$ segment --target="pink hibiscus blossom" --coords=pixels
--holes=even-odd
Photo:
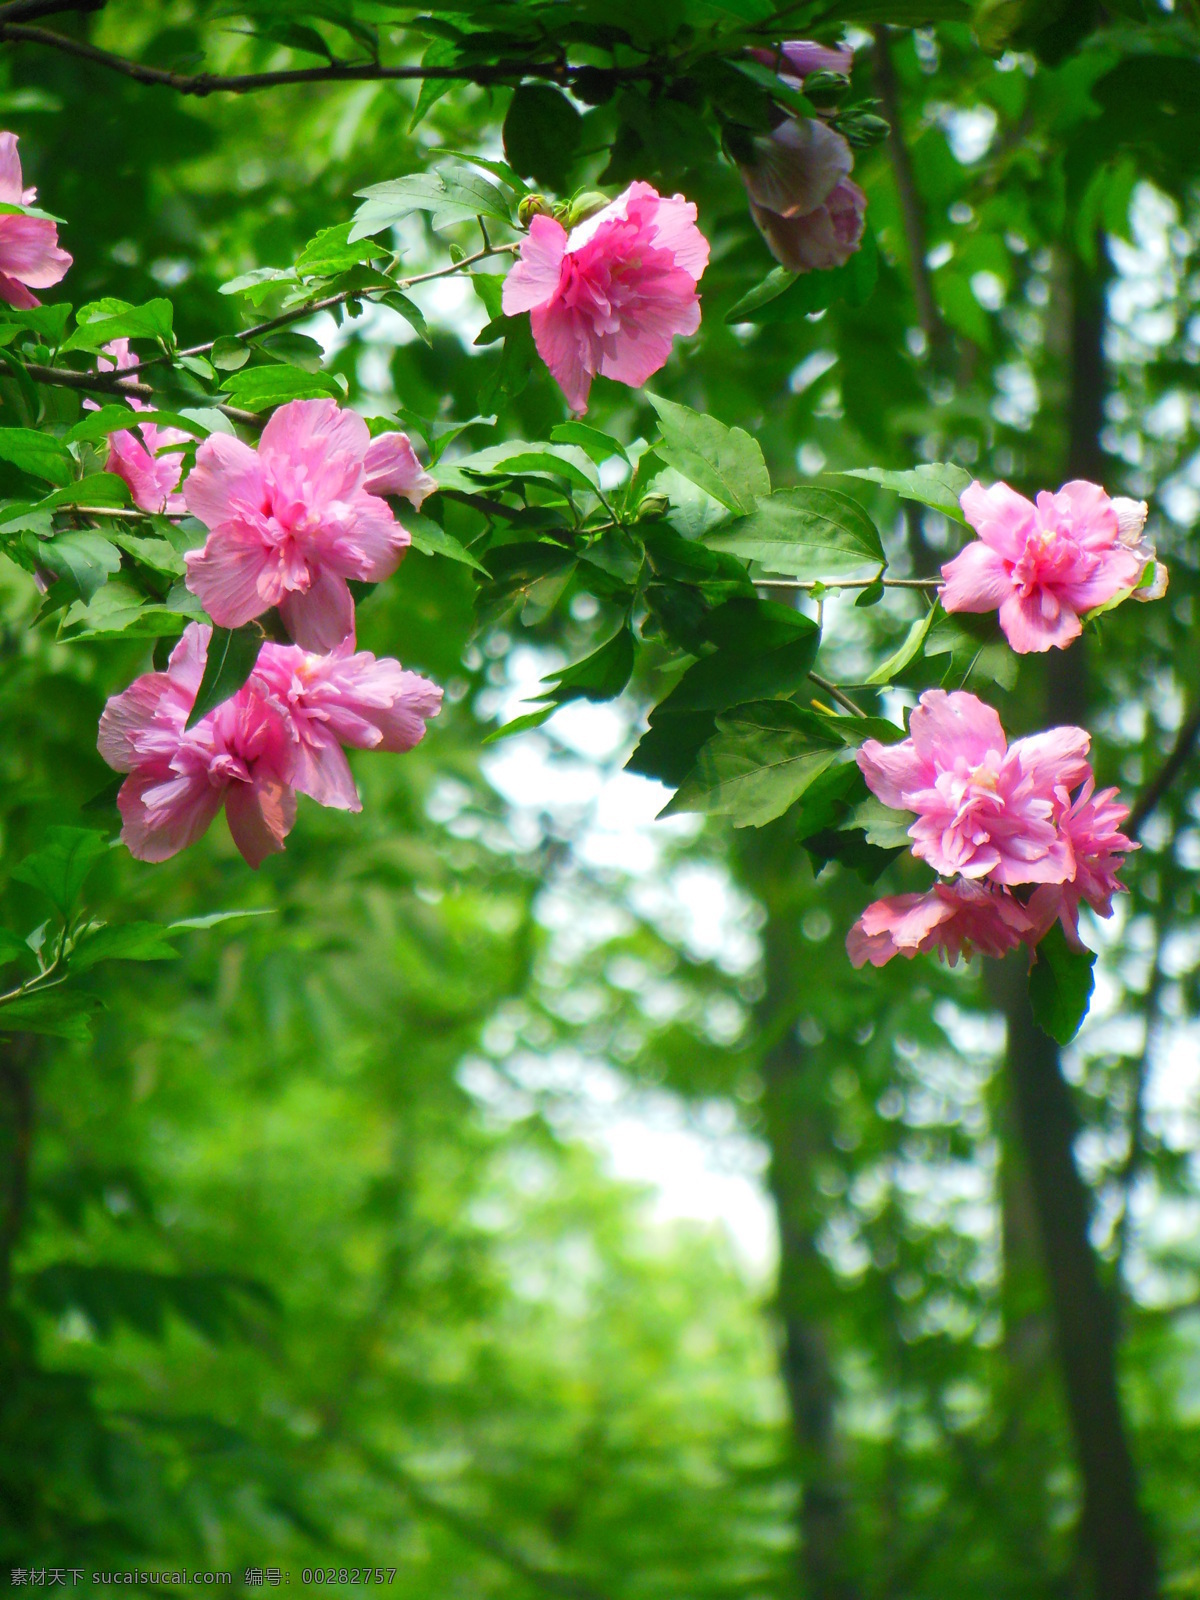
[[[1056,494],[1040,491],[1034,504],[1001,482],[986,490],[975,481],[961,495],[962,512],[980,537],[943,568],[942,603],[947,611],[984,612],[998,608],[1000,625],[1011,647],[1018,653],[1042,652],[1052,647],[1064,648],[1082,633],[1081,615],[1135,589],[1151,553],[1141,548],[1142,507],[1133,501],[1113,502],[1100,486],[1074,479]]]
[[[849,77],[853,68],[854,52],[849,48],[824,46],[812,40],[785,41],[775,49],[752,49],[749,53],[753,58],[775,69],[779,75],[800,85],[809,74],[822,71]]]
[[[203,676],[211,629],[193,622],[172,652],[167,671],[146,674],[108,701],[100,722],[98,749],[111,768],[128,774],[117,800],[123,821],[122,839],[136,858],[155,863],[169,858],[202,836],[223,804],[234,843],[250,866],[256,868],[267,854],[281,850],[295,819],[296,799],[293,783],[298,737],[286,710],[257,675],[191,729],[184,730]]]
[[[552,216],[536,215],[521,246],[519,260],[504,282],[501,307],[508,317],[530,310],[535,345],[575,412],[585,413],[591,384],[597,373],[636,388],[667,362],[674,336],[694,334],[701,320],[696,286],[708,263],[709,245],[696,226],[696,207],[681,195],[665,198],[645,182],[635,182],[619,197],[568,232]]]
[[[121,429],[109,435],[109,448],[104,470],[122,478],[129,486],[135,505],[150,513],[182,513],[186,508],[183,495],[176,493],[182,470],[183,450],[169,447],[189,444],[189,435],[173,427],[160,427],[152,422],[136,424],[136,430]],[[98,364],[100,370],[132,370],[138,366],[139,358],[129,347],[129,339],[121,338],[106,345]],[[126,397],[133,410],[151,409],[133,395]],[[97,403],[85,400],[84,408],[95,409]]]
[[[345,640],[329,655],[310,654],[299,647],[267,642],[261,649],[255,672],[290,716],[297,740],[293,787],[324,805],[352,811],[361,811],[361,802],[342,747],[407,751],[424,737],[426,720],[439,712],[443,689],[417,673],[405,670],[392,658],[376,659],[370,652],[355,652],[353,640]]]
[[[869,788],[886,806],[918,813],[909,831],[915,856],[928,862],[939,874],[977,879],[987,876],[996,884],[1060,883],[1074,878],[1076,867],[1070,837],[1057,824],[1071,790],[1091,775],[1086,756],[1091,738],[1083,728],[1061,727],[1008,744],[996,711],[968,693],[933,690],[923,694],[910,719],[910,738],[891,746],[867,739],[856,756]]]
[[[59,283],[72,264],[72,256],[58,246],[57,225],[50,219],[11,212],[0,214],[0,300],[21,310],[36,307],[41,303],[30,288],[44,289]],[[21,165],[17,151],[18,136],[10,132],[0,132],[0,204],[31,207],[36,199],[36,188],[23,188]]]
[[[755,161],[739,168],[750,200],[750,212],[776,261],[791,271],[801,272],[830,269],[844,264],[861,246],[865,223],[866,195],[848,176],[853,168],[853,152],[843,136],[818,119],[801,119],[784,122],[767,137],[754,140]]]
[[[277,605],[291,637],[308,650],[327,651],[354,634],[354,606],[347,579],[380,582],[394,572],[411,538],[381,495],[404,494],[417,505],[433,484],[421,470],[404,435],[388,434],[372,440],[362,419],[328,399],[289,402],[272,414],[256,450],[231,435],[213,434],[201,445],[183,491],[188,508],[211,532],[202,550],[187,554],[187,584],[219,626],[237,627]]]
[[[950,883],[937,883],[924,894],[906,894],[879,899],[867,908],[847,936],[846,948],[853,965],[860,968],[867,962],[878,968],[900,954],[910,959],[918,953],[937,949],[940,957],[954,967],[962,954],[968,960],[975,951],[997,958],[1016,948],[1030,934],[1034,922],[1026,908],[1005,891],[962,878]]]
[[[1090,775],[1076,799],[1062,810],[1058,825],[1070,842],[1076,865],[1074,879],[1058,884],[1045,884],[1036,889],[1027,906],[1034,925],[1030,942],[1036,945],[1057,919],[1072,946],[1083,949],[1078,930],[1079,903],[1083,902],[1105,919],[1112,915],[1112,895],[1126,888],[1117,877],[1125,855],[1140,847],[1119,830],[1129,814],[1129,808],[1120,802],[1116,787],[1094,794],[1094,779]]]

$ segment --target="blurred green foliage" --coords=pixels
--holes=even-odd
[[[613,638],[623,613],[602,600],[499,617],[477,636],[468,567],[416,552],[361,608],[361,642],[447,684],[447,708],[413,754],[358,757],[361,817],[303,807],[286,852],[252,878],[220,828],[186,856],[152,869],[111,851],[90,880],[100,915],[165,922],[218,908],[272,908],[274,916],[186,937],[180,962],[106,971],[94,1042],[20,1042],[12,1066],[33,1084],[35,1129],[0,1380],[0,1560],[13,1567],[249,1566],[386,1564],[411,1596],[556,1594],[586,1600],[690,1596],[1071,1597],[1094,1592],[1077,1537],[1081,1492],[1002,1057],[1007,979],[920,963],[855,974],[841,938],[871,892],[846,864],[812,861],[786,816],[762,834],[666,833],[654,880],[588,860],[586,806],[511,804],[488,781],[483,745],[529,649],[545,676]],[[731,87],[662,93],[585,78],[570,121],[545,88],[478,87],[355,82],[190,99],[29,43],[4,48],[0,113],[74,256],[70,299],[171,297],[184,343],[239,329],[235,275],[292,264],[321,229],[349,221],[357,190],[427,168],[433,148],[526,157],[528,177],[567,189],[644,178],[693,198],[713,247],[700,334],[655,378],[655,392],[751,432],[777,482],[851,487],[879,520],[894,570],[927,573],[958,545],[947,519],[828,472],[944,461],[1030,492],[1080,470],[1153,502],[1154,531],[1173,578],[1168,600],[1103,619],[1068,683],[1031,660],[987,687],[1011,729],[1086,719],[1101,783],[1149,782],[1196,699],[1197,297],[1194,173],[1200,78],[1192,14],[1126,0],[1074,31],[1028,7],[983,6],[978,30],[933,6],[872,47],[877,8],[845,6],[863,92],[880,93],[902,141],[858,158],[880,265],[873,292],[814,309],[793,297],[769,322],[723,321],[771,267],[710,109]],[[1103,938],[1095,1016],[1067,1056],[1099,1270],[1120,1311],[1122,1393],[1166,1594],[1196,1596],[1198,1327],[1195,769],[1186,769],[1154,815],[1126,875],[1132,894]],[[587,1063],[697,1108],[728,1107],[770,1150],[784,1257],[779,1296],[749,1281],[718,1235],[659,1225],[571,1131]],[[7,871],[55,824],[111,825],[112,814],[81,809],[108,781],[93,742],[103,699],[149,663],[148,640],[57,643],[29,625],[40,601],[26,575],[4,568],[0,838]],[[345,321],[328,362],[365,415],[499,419],[464,435],[464,448],[549,436],[565,408],[526,344],[472,345],[496,308],[480,292],[415,290],[431,342],[393,309]],[[265,70],[370,52],[361,28],[379,24],[404,60],[449,60],[453,42],[386,4],[215,7],[116,0],[47,25],[169,70]],[[608,3],[562,9],[667,53],[770,7]],[[845,683],[906,639],[919,604],[891,594],[870,609],[825,599],[826,650]],[[690,939],[682,886],[702,869],[740,912],[717,955]],[[629,444],[657,427],[646,397],[599,381],[588,421]],[[818,1524],[797,1510],[815,1483],[840,1497],[837,1589],[812,1567]],[[416,273],[478,236],[407,219],[396,242]],[[22,931],[46,913],[32,887],[8,879],[4,924]],[[831,1415],[809,1431],[794,1355],[803,1346]],[[645,657],[623,702],[631,724],[666,686]],[[529,756],[569,773],[580,761],[552,724]],[[522,8],[463,7],[482,29]]]

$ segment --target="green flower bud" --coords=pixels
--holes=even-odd
[[[850,79],[842,74],[826,70],[809,73],[803,80],[803,94],[811,100],[824,103],[837,102],[850,90]]]
[[[518,222],[521,227],[527,229],[535,215],[554,215],[555,208],[547,198],[540,194],[533,193],[524,197],[519,203],[517,211]]]
[[[869,112],[861,112],[852,109],[831,120],[831,124],[846,140],[850,145],[859,148],[866,148],[884,141],[890,134],[890,126],[885,119]]]
[[[609,197],[597,191],[584,191],[572,199],[567,210],[565,225],[570,230],[609,204]]]

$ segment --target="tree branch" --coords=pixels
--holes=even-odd
[[[275,87],[322,83],[437,80],[471,83],[482,86],[518,83],[529,76],[569,84],[584,67],[572,67],[557,61],[519,61],[438,66],[421,64],[388,66],[373,62],[357,64],[332,63],[328,66],[226,75],[207,73],[183,74],[141,63],[45,28],[7,21],[0,11],[0,41],[35,44],[69,54],[148,86],[166,87],[184,95],[202,97],[218,92],[241,94]],[[659,71],[649,64],[638,67],[615,67],[603,69],[617,81],[657,78]]]
[[[1173,746],[1163,765],[1144,787],[1136,800],[1124,829],[1129,837],[1136,839],[1146,821],[1192,758],[1200,731],[1200,705],[1198,705],[1180,728]]]
[[[927,246],[924,216],[910,153],[903,133],[900,88],[890,50],[890,29],[883,26],[876,28],[874,54],[876,84],[891,131],[887,146],[899,197],[901,214],[910,263],[913,290],[919,324],[931,347],[946,344],[947,331],[938,308],[927,261]]]
[[[7,1169],[5,1191],[0,1196],[0,1325],[6,1312],[11,1288],[12,1258],[23,1228],[28,1194],[28,1177],[33,1128],[33,1091],[30,1071],[32,1047],[30,1035],[17,1035],[6,1040],[0,1048],[0,1116],[0,1155],[7,1154],[3,1165]]]
[[[608,1600],[607,1596],[587,1580],[550,1570],[535,1562],[498,1533],[472,1516],[434,1496],[403,1468],[359,1439],[343,1433],[345,1439],[373,1471],[399,1488],[415,1507],[440,1521],[465,1542],[481,1550],[524,1578],[534,1587],[559,1600]]]
[[[139,398],[155,399],[155,391],[148,385],[129,381],[124,373],[112,372],[79,372],[72,369],[57,368],[29,365],[24,370],[34,381],[53,386],[86,391],[116,398],[131,394]],[[216,409],[233,421],[258,429],[264,426],[267,419],[262,415],[216,401],[212,396],[190,396],[188,403],[197,402]],[[137,426],[136,412],[130,425]]]

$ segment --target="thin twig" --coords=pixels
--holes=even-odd
[[[531,77],[569,83],[584,67],[569,67],[558,61],[511,60],[471,65],[419,65],[386,66],[373,62],[357,64],[332,63],[327,66],[227,75],[207,73],[183,74],[133,61],[80,40],[37,26],[4,22],[0,14],[0,40],[34,44],[62,51],[148,86],[165,87],[185,95],[203,97],[216,92],[246,93],[268,88],[323,83],[337,83],[435,80],[489,85],[514,84]],[[604,68],[614,81],[653,80],[661,74],[651,61],[639,66]]]
[[[377,296],[393,292],[401,292],[418,285],[465,271],[478,262],[493,256],[514,253],[519,247],[519,242],[495,246],[489,242],[486,247],[447,266],[398,280],[386,287],[344,290],[316,301],[292,308],[262,323],[236,333],[222,336],[245,342],[353,299],[373,300]],[[205,343],[179,351],[173,355],[164,352],[140,362],[139,370],[184,356],[206,356],[218,340],[214,339]]]
[[[814,590],[846,590],[871,588],[876,582],[882,582],[884,587],[925,590],[942,588],[941,578],[895,578],[847,580],[778,580],[753,577],[755,587],[793,590],[810,592]]]
[[[1144,786],[1131,811],[1123,831],[1130,837],[1136,839],[1147,819],[1192,757],[1200,731],[1200,706],[1197,706],[1180,728],[1171,751],[1156,775]]]
[[[868,714],[848,695],[836,685],[819,674],[809,671],[808,678],[846,710],[856,717],[866,718]]]

